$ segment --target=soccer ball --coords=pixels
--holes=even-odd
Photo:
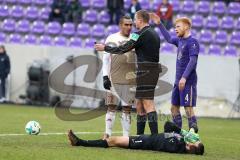
[[[39,123],[35,121],[30,121],[26,124],[25,129],[26,133],[28,133],[30,135],[38,135],[40,132],[41,127]]]

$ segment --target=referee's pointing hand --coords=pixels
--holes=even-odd
[[[97,51],[104,51],[105,45],[103,44],[95,44],[94,47]]]

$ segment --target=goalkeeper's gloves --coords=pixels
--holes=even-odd
[[[105,89],[110,90],[111,86],[111,82],[108,77],[109,76],[103,76],[103,85]]]
[[[182,129],[181,131],[181,135],[183,136],[185,142],[188,143],[195,143],[199,141],[200,141],[200,139],[199,134],[195,133],[194,129],[192,127],[189,132],[185,130]]]

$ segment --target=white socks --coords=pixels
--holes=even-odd
[[[112,134],[112,129],[114,125],[116,114],[116,112],[107,111],[105,119],[105,133],[109,135],[110,137]],[[123,136],[129,136],[130,129],[131,123],[131,115],[128,113],[126,113],[122,112],[121,119],[121,123],[123,132]]]
[[[110,137],[112,133],[112,129],[115,121],[116,113],[116,112],[107,111],[105,119],[105,124],[106,128],[105,129],[105,133],[109,135]]]
[[[128,113],[126,113],[122,112],[121,121],[123,132],[123,136],[129,136],[131,121],[131,115]]]

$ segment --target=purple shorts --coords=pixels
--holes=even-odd
[[[172,97],[171,101],[172,105],[179,106],[189,107],[193,107],[196,106],[197,94],[197,89],[196,85],[186,85],[183,91],[180,91],[178,85],[174,84],[174,86],[172,92]]]

